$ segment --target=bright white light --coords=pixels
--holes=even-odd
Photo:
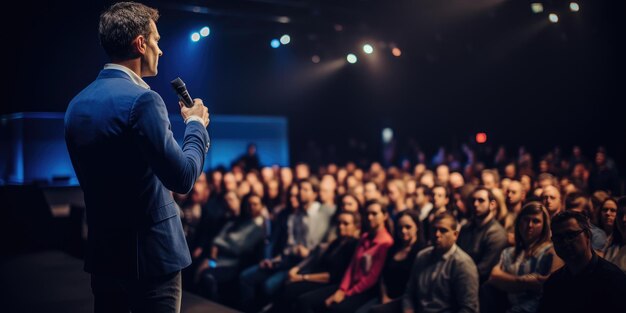
[[[357,62],[357,58],[356,55],[352,54],[348,54],[347,57],[347,61],[352,64],[356,63]]]
[[[569,6],[571,11],[574,12],[578,12],[580,9],[579,4],[575,2],[571,2]]]
[[[198,42],[200,38],[200,34],[198,32],[194,32],[191,36],[191,40],[194,42]]]
[[[207,37],[210,33],[210,29],[207,25],[207,27],[203,27],[200,31],[200,35],[203,37]]]
[[[317,55],[313,55],[311,59],[313,63],[318,64],[320,61],[320,57]]]
[[[555,23],[557,23],[559,19],[557,15],[553,13],[551,13],[550,12],[549,17],[550,22]]]
[[[533,13],[537,14],[543,12],[543,5],[540,3],[531,3],[531,9]]]
[[[368,54],[371,54],[373,51],[373,47],[371,45],[367,44],[366,43],[363,47],[363,51]]]
[[[382,132],[382,137],[383,143],[390,143],[393,138],[393,130],[390,128],[384,128]]]
[[[290,43],[290,36],[285,34],[286,35],[281,36],[280,41],[281,44],[286,45]]]

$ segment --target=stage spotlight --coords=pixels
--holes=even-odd
[[[385,144],[389,143],[392,141],[394,134],[392,129],[390,128],[384,128],[382,131],[382,139]]]
[[[476,141],[478,144],[482,144],[486,143],[487,139],[487,134],[483,132],[481,132],[476,134]]]
[[[551,23],[557,23],[559,20],[558,15],[554,13],[550,13],[549,15],[549,19]]]
[[[277,39],[272,39],[270,43],[271,47],[276,49],[277,48],[280,46],[280,41]]]
[[[210,33],[210,29],[207,25],[206,27],[203,27],[200,31],[200,35],[203,37],[207,37]]]
[[[543,12],[543,5],[540,3],[531,3],[531,9],[533,13],[537,14]]]
[[[357,58],[356,55],[352,54],[348,54],[347,57],[347,61],[352,64],[356,63],[357,62]]]
[[[571,2],[569,5],[570,11],[574,12],[578,12],[580,9],[579,4],[575,2]]]
[[[200,39],[200,34],[198,32],[194,32],[191,36],[191,40],[194,42],[198,42]]]
[[[396,47],[392,49],[392,54],[397,57],[401,56],[402,53],[400,49]]]
[[[373,53],[373,47],[369,44],[365,44],[363,47],[363,51],[367,54],[369,54]]]
[[[281,36],[280,41],[281,44],[286,45],[290,43],[290,36],[285,34],[286,35]]]
[[[318,64],[320,61],[320,57],[317,55],[313,55],[311,59],[313,63]]]

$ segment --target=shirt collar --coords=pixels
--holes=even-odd
[[[104,65],[104,69],[112,69],[121,71],[125,73],[130,77],[131,81],[137,85],[146,89],[150,89],[150,86],[140,77],[134,72],[125,66],[113,63],[108,63]]]
[[[306,211],[306,213],[308,216],[312,216],[317,214],[320,210],[321,206],[320,202],[314,201]]]

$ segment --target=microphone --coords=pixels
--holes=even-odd
[[[171,81],[171,84],[178,96],[179,100],[181,100],[185,106],[189,108],[193,106],[193,101],[187,90],[185,83],[179,78],[181,77],[177,77],[177,78]]]

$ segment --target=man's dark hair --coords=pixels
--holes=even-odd
[[[113,60],[125,60],[134,58],[138,56],[131,43],[137,36],[142,35],[148,38],[150,31],[150,21],[156,22],[159,17],[158,11],[143,4],[131,2],[122,2],[114,4],[100,15],[99,30],[99,34],[100,42],[108,56]]]
[[[298,181],[298,185],[301,189],[301,187],[303,183],[307,183],[310,184],[314,192],[317,194],[319,193],[319,181],[314,177],[310,177],[305,179],[301,179]]]
[[[451,221],[451,226],[454,231],[458,230],[458,222],[455,216],[450,213],[446,212],[442,212],[444,213],[437,214],[434,219],[432,223],[432,225],[435,225],[439,221],[447,219]]]
[[[432,189],[427,186],[428,185],[423,184],[419,184],[416,188],[417,191],[417,189],[421,189],[423,190],[423,194],[427,197],[432,201],[433,195]]]
[[[587,199],[587,197],[584,193],[577,191],[568,194],[565,198],[565,210],[570,210],[576,208],[578,205],[577,200],[581,198]],[[589,213],[589,209],[587,204],[586,203],[582,213],[588,217],[591,217]]]
[[[571,219],[575,219],[577,223],[590,239],[592,238],[591,230],[591,226],[589,220],[589,218],[582,214],[577,212],[571,211],[563,211],[553,216],[551,223],[551,229],[553,229],[556,225],[564,223]]]

